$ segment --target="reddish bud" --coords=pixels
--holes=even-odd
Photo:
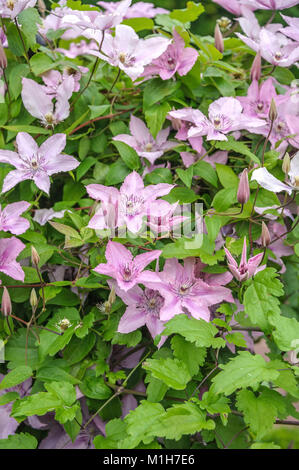
[[[214,34],[215,46],[218,51],[222,53],[223,53],[224,49],[224,43],[222,34],[218,24],[217,23],[215,29]]]
[[[12,306],[10,296],[8,291],[6,287],[3,287],[3,293],[2,297],[1,308],[2,314],[6,317],[12,313]]]
[[[250,191],[248,177],[248,170],[244,169],[241,175],[238,188],[237,197],[238,202],[243,205],[249,200],[250,195]]]
[[[266,224],[263,221],[262,224],[262,231],[261,238],[262,244],[265,248],[266,247],[271,243],[271,237],[268,229]]]
[[[6,56],[5,51],[1,43],[1,40],[0,42],[0,67],[1,69],[5,69],[7,66],[7,60]]]
[[[35,264],[33,265],[38,266],[39,262],[40,262],[40,258],[35,248],[33,247],[35,246],[31,246],[31,254],[32,264]]]
[[[271,122],[275,121],[278,115],[277,111],[276,104],[273,98],[272,97],[269,113],[269,118]]]
[[[261,76],[261,55],[258,51],[252,64],[252,65],[250,73],[251,80],[259,80]]]

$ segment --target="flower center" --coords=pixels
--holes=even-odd
[[[119,60],[124,66],[129,67],[133,66],[136,60],[135,57],[131,57],[129,56],[125,53],[121,52],[120,54],[119,52],[118,58]]]
[[[52,113],[47,113],[46,115],[45,113],[45,118],[46,122],[50,125],[53,125],[54,123],[54,117]]]
[[[124,281],[130,281],[133,275],[133,272],[134,270],[131,264],[132,263],[124,263],[121,269],[121,273]]]
[[[257,105],[257,109],[260,113],[262,111],[264,107],[264,103],[262,102],[258,102]]]
[[[144,199],[141,197],[133,195],[128,196],[124,194],[121,198],[121,205],[120,210],[122,210],[122,212],[125,212],[125,215],[132,216],[140,212],[141,209],[144,203]]]
[[[221,121],[220,117],[215,117],[213,121],[215,128],[220,128],[221,126]]]
[[[282,57],[282,53],[279,51],[277,51],[274,56],[274,58],[276,61],[280,61]]]
[[[280,132],[284,130],[285,128],[285,123],[283,121],[279,121],[276,127],[277,131]]]
[[[145,150],[146,152],[150,152],[151,151],[153,146],[152,143],[147,143],[145,146]]]
[[[152,289],[146,288],[143,295],[138,304],[137,307],[138,308],[152,315],[159,316],[160,310],[164,303],[164,299],[160,294],[158,291]]]
[[[14,0],[7,0],[7,8],[8,8],[12,11],[14,8],[15,3]]]

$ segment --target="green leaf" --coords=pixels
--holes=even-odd
[[[180,334],[188,341],[195,344],[198,347],[208,347],[219,348],[225,346],[225,341],[221,338],[215,338],[215,336],[218,332],[218,329],[211,323],[205,321],[201,319],[190,318],[185,315],[181,314],[174,317],[166,323],[166,327],[163,332],[163,335],[170,335],[176,333]]]
[[[155,104],[145,110],[145,119],[148,127],[153,137],[156,138],[159,131],[161,130],[166,118],[167,114],[171,110],[171,106],[166,102],[158,104]]]
[[[228,140],[226,141],[219,141],[215,142],[215,146],[217,149],[230,151],[231,150],[238,154],[244,155],[248,157],[253,161],[258,164],[260,164],[260,161],[257,156],[250,151],[246,145],[242,142],[236,141],[232,136],[228,136]]]
[[[104,104],[106,105],[90,105],[88,106],[91,112],[90,117],[90,119],[93,119],[99,117],[103,115],[109,110],[110,106],[109,104]]]
[[[189,188],[191,188],[193,175],[193,166],[190,166],[189,168],[185,170],[181,169],[177,169],[176,172],[179,177],[185,185]]]
[[[6,439],[0,439],[0,449],[17,449],[15,450],[24,449],[36,449],[38,445],[38,441],[35,437],[28,433],[20,433],[18,434],[11,435]]]
[[[19,329],[13,336],[9,338],[5,348],[5,360],[10,361],[7,368],[12,369],[20,366],[24,366],[29,365],[33,370],[37,368],[39,362],[38,353],[36,345],[36,338],[30,334],[28,338],[27,347],[27,364],[26,363],[26,357],[25,353],[26,347],[26,329]],[[55,336],[51,333],[48,333],[53,336]]]
[[[154,23],[152,19],[148,18],[140,17],[141,18],[137,17],[135,18],[131,18],[123,20],[122,23],[123,24],[130,26],[132,28],[137,32],[145,30],[153,30],[154,26]]]
[[[7,404],[13,401],[14,401],[19,398],[19,393],[15,392],[7,392],[0,396],[0,406],[2,406]]]
[[[221,183],[224,188],[230,188],[233,186],[238,186],[239,184],[239,179],[238,177],[230,167],[222,164],[216,163],[216,169],[218,177]]]
[[[187,8],[178,10],[179,9],[175,9],[169,14],[170,18],[178,20],[183,23],[192,22],[197,20],[198,18],[205,10],[201,3],[195,3],[192,1],[188,1],[186,7],[187,5]]]
[[[180,87],[179,83],[175,81],[167,80],[163,81],[163,80],[159,78],[154,79],[149,81],[146,85],[144,89],[143,98],[143,106],[144,112],[155,104],[156,106],[158,102],[171,95]]]
[[[184,187],[176,187],[171,190],[169,194],[163,197],[163,199],[172,204],[178,201],[181,204],[186,203],[190,203],[194,202],[199,199],[198,195],[191,189]]]
[[[6,25],[5,32],[8,42],[9,49],[15,56],[19,57],[23,55],[24,55],[24,50],[22,42],[15,24],[11,21],[10,23]]]
[[[18,14],[18,21],[22,26],[22,33],[24,34],[27,41],[28,45],[32,50],[36,50],[37,45],[36,42],[36,35],[38,31],[38,24],[41,24],[42,22],[37,9],[33,8],[26,8]]]
[[[26,132],[32,134],[42,134],[46,135],[50,134],[50,130],[41,127],[29,125],[9,125],[7,126],[0,126],[4,129],[13,132],[17,133],[20,132]]]
[[[122,159],[118,159],[117,161],[110,165],[105,180],[105,185],[110,186],[118,184],[123,182],[126,176],[130,173],[130,169],[129,168],[124,162]]]
[[[89,398],[101,400],[109,398],[112,394],[111,390],[105,383],[103,377],[96,377],[95,371],[88,370],[82,382],[79,387],[83,394]]]
[[[270,368],[272,367],[271,363],[267,363],[261,355],[253,355],[246,351],[241,351],[237,356],[232,359],[226,364],[221,364],[219,367],[223,370],[215,376],[212,380],[214,384],[216,393],[224,393],[225,395],[229,395],[239,388],[253,387],[257,387],[261,382],[265,381],[267,382],[275,380],[279,375],[278,371]]]
[[[199,372],[199,366],[202,366],[204,364],[206,355],[207,353],[206,348],[199,348],[195,345],[187,341],[181,336],[175,335],[171,340],[171,346],[173,350],[175,357],[186,364],[188,369],[191,376],[192,377]]]
[[[44,384],[46,390],[54,395],[64,403],[65,405],[70,406],[76,401],[76,391],[74,385],[70,384],[71,383],[61,381],[57,382],[56,381],[52,381]]]
[[[199,161],[193,165],[193,171],[194,175],[198,176],[206,181],[215,187],[217,187],[218,180],[217,179],[217,175],[213,167],[207,162],[203,161]]]
[[[212,202],[212,206],[216,209],[214,210],[221,212],[226,210],[230,207],[237,202],[237,187],[235,186],[236,187],[224,188],[217,192]]]
[[[281,351],[299,350],[299,322],[294,318],[288,318],[280,315],[279,313],[270,312],[269,319],[270,323],[275,329],[273,333],[273,337],[275,342]]]
[[[190,373],[189,373],[187,365],[181,361],[177,359],[167,358],[161,358],[157,359],[147,359],[143,364],[143,368],[150,371],[152,375],[158,379],[163,381],[168,386],[177,390],[181,390],[185,389],[186,385],[191,379]]]
[[[11,371],[7,374],[5,376],[1,382],[0,385],[0,390],[2,390],[13,387],[23,382],[27,379],[32,376],[32,369],[28,366],[23,365],[25,366],[21,366],[17,367]]]
[[[62,402],[57,396],[47,392],[40,392],[27,397],[26,397],[21,400],[18,400],[13,404],[11,416],[15,418],[19,418],[27,416],[32,416],[36,415],[40,416],[45,414],[50,411],[54,411],[58,407],[62,406]]]
[[[268,317],[270,313],[280,314],[279,301],[276,297],[283,295],[283,285],[277,278],[278,274],[274,268],[267,268],[256,274],[254,278],[250,281],[250,285],[246,290],[244,296],[244,302],[245,312],[248,316],[253,324],[258,326],[264,330],[268,330],[270,326]]]
[[[157,168],[151,172],[146,174],[144,180],[147,184],[152,184],[165,183],[172,184],[173,180],[171,171],[167,168]]]
[[[192,435],[205,429],[207,430],[211,430],[215,428],[215,423],[211,419],[206,422],[206,414],[197,406],[193,403],[183,403],[185,404],[174,405],[167,410],[156,423],[151,426],[150,431],[153,436],[163,437],[169,439],[179,440],[183,435],[188,434]]]
[[[72,365],[82,361],[93,348],[95,344],[96,340],[95,334],[93,332],[82,338],[74,336],[64,350],[64,359],[69,363],[67,364]]]
[[[256,439],[260,440],[265,434],[271,430],[278,414],[278,410],[275,404],[276,395],[281,397],[282,401],[284,400],[282,396],[273,390],[266,390],[257,397],[251,390],[241,390],[238,394],[236,403],[238,410],[244,414],[244,420],[246,424],[250,426],[250,430],[254,433]]]
[[[126,166],[132,170],[137,170],[140,166],[140,158],[135,150],[131,147],[125,143],[120,141],[113,141],[112,143],[117,149],[122,159],[126,165]]]

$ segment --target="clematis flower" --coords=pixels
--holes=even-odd
[[[35,213],[33,219],[36,222],[40,225],[45,225],[48,221],[53,219],[54,218],[63,218],[64,214],[66,210],[59,211],[55,211],[53,210],[55,209],[52,208],[48,209],[39,209],[35,210]]]
[[[200,111],[190,108],[185,108],[178,110],[174,110],[168,113],[167,117],[171,122],[173,127],[177,132],[175,138],[179,140],[188,140],[192,148],[199,153],[201,153],[203,149],[203,141],[202,137],[188,137],[188,133],[191,128],[195,127],[195,123],[196,119],[200,119],[202,115]]]
[[[12,409],[12,402],[0,406],[0,439],[5,439],[9,436],[14,434],[18,427],[20,423],[10,416]],[[31,389],[32,379],[30,378],[18,385],[7,389],[0,390],[0,396],[10,392],[15,392],[19,393],[20,398],[22,398],[29,394]],[[3,379],[5,375],[1,374],[0,375],[1,382]]]
[[[259,185],[268,190],[277,193],[285,191],[290,194],[295,190],[299,191],[299,152],[297,152],[290,162],[290,170],[288,174],[289,179],[287,184],[283,183],[275,177],[264,167],[259,168],[253,171],[251,179],[253,181],[257,181]]]
[[[202,156],[206,153],[206,149],[205,151],[204,147],[202,152],[195,155],[189,152],[182,152],[180,153],[184,166],[187,168],[198,161],[199,159],[205,161],[210,164],[214,168],[216,167],[216,163],[224,164],[224,166],[227,162],[228,158],[228,152],[224,151],[217,151],[211,155],[207,155],[204,157]]]
[[[281,10],[289,8],[298,4],[298,0],[246,0],[249,4],[251,6],[254,8],[258,9],[275,10]]]
[[[133,256],[130,251],[121,244],[117,242],[109,241],[107,245],[105,255],[107,260],[106,264],[100,264],[93,269],[100,274],[104,274],[114,278],[121,289],[127,291],[139,283],[144,283],[144,281],[157,280],[157,274],[150,271],[143,271],[148,264],[154,260],[159,258],[162,250],[156,250],[138,255],[133,260]]]
[[[0,17],[6,18],[15,19],[19,13],[20,13],[25,9],[29,7],[34,7],[35,5],[37,0],[0,0]]]
[[[15,237],[0,239],[0,271],[14,279],[24,282],[25,273],[22,269],[20,264],[16,261],[16,257],[22,252],[25,247],[23,243]]]
[[[135,149],[138,155],[148,160],[152,164],[154,164],[155,160],[163,155],[165,152],[178,145],[176,142],[166,141],[170,131],[170,128],[162,129],[157,135],[156,139],[153,138],[149,130],[141,119],[131,115],[130,122],[130,129],[131,135],[124,134],[120,134],[114,137],[113,140],[123,142]]]
[[[124,19],[135,18],[154,18],[158,14],[166,14],[170,12],[163,8],[155,8],[153,3],[146,3],[141,1],[136,3],[128,8],[124,16]],[[110,2],[100,1],[96,3],[103,8],[109,13],[113,13],[119,6],[120,2]]]
[[[277,103],[282,102],[289,98],[284,95],[277,96],[273,81],[273,80],[270,76],[268,79],[263,82],[259,87],[258,80],[253,80],[247,91],[247,96],[238,96],[237,98],[240,102],[243,107],[243,110],[246,115],[261,118],[265,118],[267,119],[269,115],[269,111],[272,99]]]
[[[16,169],[7,174],[3,182],[2,193],[11,189],[20,182],[26,180],[33,180],[38,188],[49,195],[50,183],[50,176],[58,172],[74,170],[80,164],[74,157],[67,155],[61,153],[66,144],[66,134],[56,134],[50,137],[39,147],[34,139],[27,132],[19,132],[16,138],[18,153],[7,150],[0,150],[0,162],[12,164]]]
[[[0,204],[0,230],[7,232],[7,231],[12,233],[16,235],[19,235],[25,232],[30,226],[30,222],[26,219],[19,216],[30,207],[30,203],[25,201],[15,202],[16,203],[9,204],[2,210]]]
[[[82,40],[78,43],[76,43],[72,42],[69,47],[69,49],[59,48],[56,49],[56,51],[61,53],[65,55],[67,57],[72,59],[82,55],[90,54],[91,49],[92,50],[98,50],[98,45],[95,41],[91,41],[88,43],[84,40]]]
[[[195,258],[186,258],[183,267],[176,258],[166,260],[163,271],[159,273],[160,282],[145,282],[144,285],[159,291],[161,295],[165,299],[165,303],[161,309],[160,314],[160,320],[165,321],[171,319],[175,315],[183,313],[190,314],[197,319],[201,318],[208,322],[210,318],[209,307],[223,301],[234,302],[230,290],[220,285],[211,285],[196,277],[195,271],[196,263]]]
[[[158,198],[168,194],[174,186],[166,183],[162,183],[145,187],[142,179],[138,173],[134,171],[126,177],[119,191],[115,188],[96,184],[91,184],[86,187],[89,196],[97,200],[100,200],[111,207],[104,206],[104,209],[106,209],[112,223],[119,227],[125,225],[132,233],[137,233],[141,230],[144,220],[151,212],[152,203]],[[100,226],[92,228],[103,228],[103,224],[109,220],[102,219]],[[96,223],[96,219],[92,219],[92,223]],[[162,202],[164,207],[165,200]]]
[[[155,237],[168,234],[173,231],[174,228],[179,225],[187,219],[188,217],[176,214],[175,213],[179,203],[176,203],[171,205],[165,201],[156,201],[151,204],[151,209],[150,213],[148,217],[148,225],[152,232],[152,235]]]
[[[166,51],[159,57],[153,60],[151,64],[146,67],[143,74],[144,77],[151,77],[158,74],[162,80],[167,80],[174,76],[176,72],[181,76],[186,75],[191,70],[197,59],[199,53],[193,48],[189,47],[185,47],[184,39],[177,32],[174,28],[173,31],[173,43],[169,45]]]
[[[143,75],[144,67],[163,54],[171,42],[171,41],[163,37],[153,37],[146,39],[140,39],[136,33],[131,27],[124,25],[117,25],[115,28],[115,36],[106,33],[103,41],[101,51],[104,53],[92,51],[90,53],[102,59],[102,60],[107,61],[110,65],[119,67],[123,71],[134,81],[139,77]]]
[[[120,297],[127,306],[127,308],[119,323],[117,332],[122,333],[128,333],[134,331],[142,326],[146,325],[153,339],[162,332],[164,328],[164,324],[160,319],[160,311],[164,303],[164,299],[157,290],[146,288],[143,291],[139,286],[135,286],[126,292],[122,290],[112,281],[108,282],[110,286],[115,285],[115,291],[117,296]],[[164,336],[159,343],[160,348],[165,341],[167,336]]]
[[[265,28],[262,28],[259,34],[258,38],[252,39],[239,33],[235,34],[252,49],[261,54],[261,57],[271,64],[276,66],[285,67],[289,67],[299,60],[299,44],[288,39],[284,35],[279,32],[275,33]]]
[[[207,140],[227,140],[226,134],[237,130],[244,129],[255,132],[256,129],[265,125],[265,121],[255,118],[249,117],[242,113],[242,107],[240,103],[237,99],[230,97],[223,97],[213,102],[209,107],[209,119],[206,118],[202,112],[198,111],[195,117],[195,126],[188,131],[188,137],[207,136]]]
[[[231,13],[238,16],[242,15],[244,7],[249,7],[253,10],[257,8],[256,6],[250,5],[250,0],[212,0],[216,3]]]
[[[70,75],[63,80],[61,84],[57,87],[56,94],[56,104],[53,103],[53,96],[48,94],[44,86],[37,83],[33,80],[25,78],[22,79],[22,90],[21,94],[24,106],[31,115],[39,119],[44,126],[48,127],[52,127],[64,120],[69,116],[70,110],[69,100],[75,88],[75,82],[73,76]]]
[[[56,70],[51,70],[42,75],[42,78],[45,84],[45,88],[46,94],[56,99],[58,95],[59,97],[59,92],[60,88],[64,81],[70,76],[72,77],[74,82],[73,85],[73,91],[78,92],[80,88],[80,81],[82,74],[87,72],[90,70],[86,67],[80,67],[79,65],[78,69],[67,67],[64,69],[62,74]]]
[[[297,42],[299,42],[299,18],[291,17],[284,15],[281,14],[282,17],[289,26],[280,29],[280,32],[290,38]]]
[[[123,20],[125,14],[131,3],[131,0],[120,1],[114,11],[104,14],[98,11],[92,10],[73,10],[63,16],[61,24],[63,28],[69,26],[86,38],[96,40],[100,45],[103,38],[103,32],[120,24]]]
[[[228,263],[228,267],[236,279],[241,282],[250,278],[255,274],[265,268],[265,266],[259,266],[263,258],[263,253],[259,253],[259,254],[252,257],[247,261],[247,252],[246,237],[244,237],[244,241],[242,254],[241,259],[239,266],[227,248],[224,247]]]

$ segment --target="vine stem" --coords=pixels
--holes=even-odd
[[[80,129],[89,125],[94,122],[99,121],[106,119],[111,119],[115,117],[126,113],[134,110],[136,108],[128,108],[130,109],[126,109],[113,114],[110,114],[103,116],[98,117],[85,122],[86,123],[83,123],[71,131],[68,135],[72,135],[73,134]]]
[[[19,36],[23,46],[24,52],[25,57],[31,71],[31,68],[29,58],[27,52],[26,47],[23,36],[19,27],[18,22],[17,24],[17,19],[15,18],[14,22],[16,26]]]

